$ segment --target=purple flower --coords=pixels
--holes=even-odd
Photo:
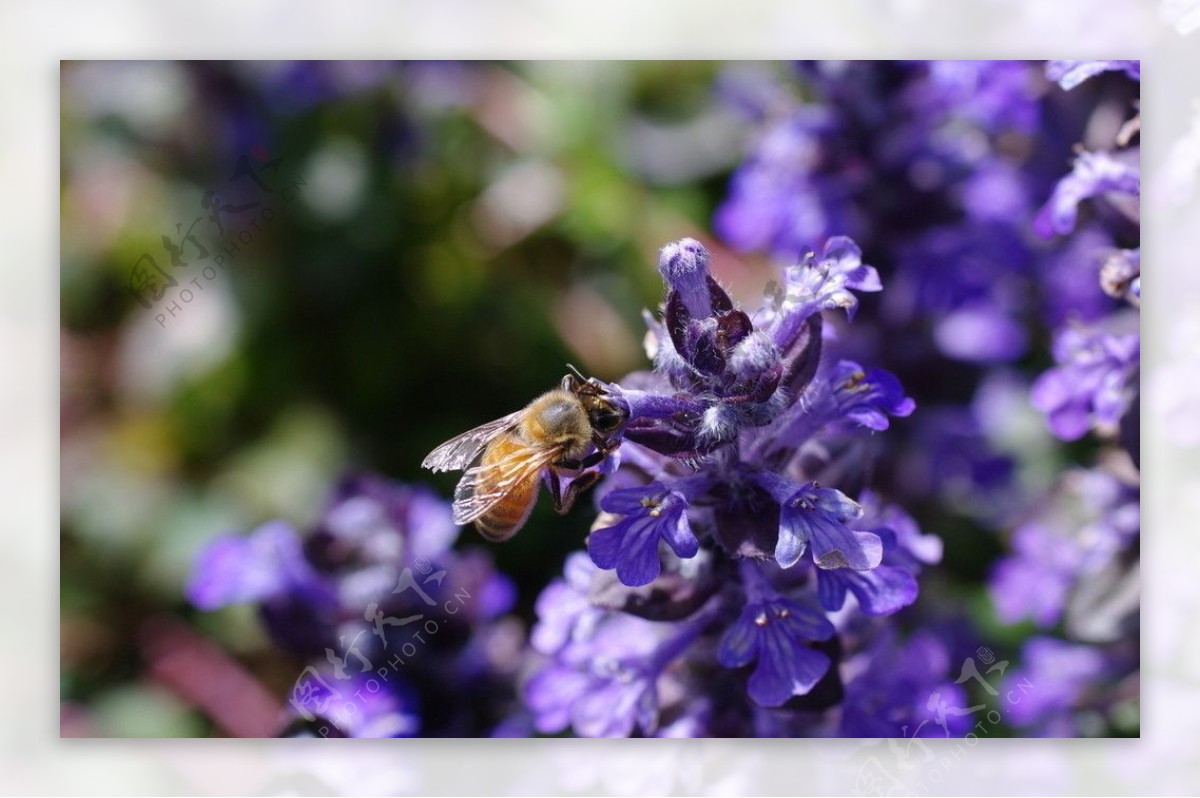
[[[949,645],[942,635],[931,629],[921,629],[904,642],[899,641],[894,630],[884,628],[879,632],[865,649],[847,661],[845,670],[856,675],[846,683],[839,732],[846,737],[884,738],[889,737],[960,737],[973,725],[968,716],[936,711],[941,707],[963,708],[969,706],[966,691],[954,681],[962,661],[952,661]]]
[[[995,567],[990,579],[992,597],[999,617],[1007,623],[1014,623],[1029,617],[1040,627],[1050,627],[1060,619],[1079,566],[1080,553],[1076,542],[1036,522],[1021,526],[1014,534],[1013,541],[1014,554],[1000,561]]]
[[[570,726],[582,737],[627,737],[637,728],[651,734],[655,729],[658,711],[655,684],[658,674],[650,665],[661,636],[646,621],[616,615],[598,629],[584,658],[572,657],[552,664],[533,675],[524,687],[525,702],[534,713],[536,729],[544,733],[556,733]]]
[[[985,131],[1034,131],[1039,121],[1037,94],[1029,62],[973,60],[969,61],[934,61],[929,63],[926,80],[914,84],[907,99],[916,110],[934,118],[939,114],[973,123]]]
[[[1058,83],[1063,90],[1070,90],[1093,76],[1109,71],[1124,71],[1128,77],[1140,81],[1140,60],[1053,60],[1046,65],[1046,77]]]
[[[1006,717],[1014,726],[1030,728],[1038,737],[1077,737],[1080,731],[1078,716],[1079,704],[1086,691],[1109,674],[1110,666],[1101,652],[1092,647],[1073,644],[1047,637],[1034,637],[1027,641],[1022,649],[1019,666],[1007,675],[1003,687],[1003,694],[1009,696]]]
[[[862,507],[836,489],[819,487],[815,482],[799,486],[769,474],[761,474],[758,481],[780,504],[780,521],[778,541],[775,550],[775,561],[783,568],[789,568],[797,563],[810,543],[814,563],[821,568],[847,568],[865,570],[876,568],[882,560],[882,541],[873,533],[852,530],[846,522],[862,516]]]
[[[198,555],[186,590],[189,601],[200,609],[214,610],[227,605],[266,601],[297,592],[314,600],[332,603],[333,598],[331,589],[305,559],[302,542],[294,528],[282,521],[273,521],[262,525],[249,536],[227,535],[212,541]]]
[[[1105,289],[1105,253],[1112,253],[1110,260],[1118,258],[1112,251],[1112,236],[1097,225],[1089,225],[1073,234],[1064,245],[1046,259],[1043,268],[1043,315],[1047,324],[1056,329],[1069,322],[1090,322],[1099,320],[1112,313],[1116,308],[1112,295],[1106,296],[1107,290],[1098,290],[1097,274],[1101,275],[1098,288]],[[1114,291],[1121,277],[1113,271]],[[1123,291],[1129,287],[1127,282],[1119,289]]]
[[[1028,336],[1022,317],[1028,303],[1029,288],[1027,275],[1034,265],[1029,246],[1010,219],[988,218],[931,227],[898,247],[898,264],[886,302],[888,316],[896,320],[933,316],[934,340],[940,350],[948,357],[969,362],[990,363],[1014,360],[1026,351]]]
[[[915,573],[941,555],[905,514],[892,510],[865,520],[861,506],[839,489],[819,484],[827,464],[805,454],[844,444],[915,410],[896,377],[887,372],[829,358],[824,350],[822,311],[844,309],[850,317],[859,303],[853,291],[880,291],[879,277],[850,239],[833,236],[819,255],[810,252],[780,274],[781,282],[755,313],[741,310],[709,274],[709,253],[697,242],[688,238],[662,248],[658,265],[667,287],[661,322],[649,318],[648,348],[656,361],[654,373],[637,372],[610,390],[629,412],[619,466],[599,488],[601,514],[586,544],[591,563],[568,559],[566,578],[553,583],[539,596],[533,640],[547,660],[536,668],[524,691],[538,730],[589,735],[813,733],[830,722],[760,714],[798,697],[795,706],[817,714],[840,701],[839,661],[843,644],[827,614],[837,607],[844,622],[894,612],[916,599]],[[714,672],[715,660],[731,669],[756,664],[747,684],[749,707],[724,706],[734,681],[740,690],[743,674]],[[858,611],[841,609],[848,591],[858,596]],[[833,474],[857,473],[857,466],[843,463]],[[846,570],[846,577],[823,578],[832,569]]]
[[[672,693],[678,693],[680,687],[666,673],[667,667],[689,648],[709,621],[703,615],[674,629],[628,615],[609,612],[583,634],[572,633],[572,643],[559,650],[553,659],[529,678],[523,691],[527,706],[533,711],[536,729],[545,733],[558,732],[570,726],[578,735],[590,737],[610,737],[627,736],[638,729],[647,734],[656,733],[658,724],[660,683]]]
[[[936,564],[942,558],[942,541],[934,535],[923,534],[912,517],[895,505],[883,505],[878,496],[870,491],[863,493],[862,516],[849,522],[852,528],[874,535],[881,541],[883,552],[882,563],[871,570],[835,569],[818,568],[816,572],[817,582],[817,596],[822,606],[829,612],[840,611],[844,605],[847,593],[853,593],[861,610],[867,616],[890,615],[914,602],[918,594],[917,575],[924,565]]]
[[[266,630],[277,644],[312,664],[302,672],[290,698],[303,694],[322,707],[319,713],[305,703],[304,718],[321,715],[338,734],[353,736],[476,735],[490,732],[513,696],[498,675],[515,671],[514,652],[523,636],[506,615],[517,599],[513,582],[495,571],[487,553],[478,549],[452,550],[459,529],[450,522],[450,507],[426,489],[393,483],[367,473],[341,479],[321,516],[304,537],[283,521],[268,522],[246,538],[217,539],[197,557],[187,595],[202,610],[233,602],[256,602]],[[420,717],[418,706],[435,709]]]
[[[538,621],[531,633],[530,642],[536,650],[544,654],[552,655],[563,649],[575,636],[589,636],[605,613],[589,600],[589,588],[598,569],[584,552],[575,552],[568,556],[564,569],[564,578],[552,581],[539,595],[535,605]]]
[[[942,540],[937,535],[923,533],[913,518],[896,504],[884,504],[875,491],[865,491],[861,497],[861,505],[864,511],[862,517],[853,523],[854,528],[870,531],[880,537],[884,544],[885,563],[902,565],[914,574],[921,566],[937,564],[941,561],[943,550]]]
[[[1125,194],[1134,197],[1140,196],[1140,172],[1136,167],[1103,152],[1082,152],[1075,160],[1072,171],[1058,182],[1050,198],[1034,219],[1034,227],[1039,234],[1045,237],[1070,233],[1075,227],[1079,204],[1085,200],[1110,193]]]
[[[688,499],[682,492],[670,489],[659,483],[652,483],[642,488],[619,489],[607,493],[601,501],[601,508],[606,512],[619,514],[624,517],[612,526],[595,529],[588,537],[588,551],[596,565],[604,569],[616,569],[617,575],[624,584],[635,587],[651,583],[662,570],[657,546],[660,540],[665,541],[678,557],[685,559],[695,556],[700,545],[692,532],[687,517]]]
[[[374,739],[412,737],[418,736],[422,725],[416,696],[410,686],[400,684],[395,674],[384,688],[377,679],[358,674],[341,679],[329,667],[322,667],[317,672],[322,683],[328,687],[330,692],[322,696],[321,708],[300,704],[312,719],[305,727],[321,738],[340,737],[369,738]],[[297,720],[302,716],[294,703],[288,709]],[[290,736],[300,736],[295,732]]]
[[[1053,350],[1057,365],[1040,376],[1032,387],[1031,398],[1035,407],[1047,415],[1047,421],[1054,434],[1065,440],[1076,440],[1095,427],[1114,427],[1131,405],[1137,387],[1135,378],[1140,360],[1140,335],[1136,332],[1111,331],[1112,325],[1101,327],[1070,326],[1062,330],[1055,339]]]
[[[842,231],[863,240],[894,224],[904,228],[907,214],[941,213],[941,207],[925,207],[925,200],[938,191],[957,186],[996,150],[991,139],[1003,135],[1034,133],[1041,114],[1034,68],[1029,62],[939,61],[934,62],[803,64],[796,71],[804,86],[763,88],[757,80],[747,103],[748,90],[723,93],[741,108],[749,105],[760,124],[748,155],[733,175],[727,197],[714,216],[714,229],[735,248],[767,252],[788,259]],[[734,74],[724,86],[747,84]]]
[[[839,361],[832,377],[834,396],[840,415],[866,428],[878,431],[886,430],[890,424],[888,416],[907,417],[915,408],[915,401],[906,395],[897,378],[889,372],[879,369],[866,369],[851,361]]]
[[[729,668],[739,668],[758,661],[747,685],[750,697],[761,707],[779,707],[794,696],[807,694],[829,670],[830,658],[822,652],[813,650],[808,644],[815,641],[826,640],[833,636],[835,629],[820,612],[793,601],[776,597],[748,603],[742,610],[739,618],[722,638],[717,656],[721,664]]]
[[[1126,615],[1137,608],[1122,603],[1115,584],[1141,528],[1137,492],[1108,471],[1076,469],[1067,472],[1055,485],[1035,516],[1016,529],[1012,542],[1013,553],[996,564],[989,580],[993,602],[1000,618],[1011,624],[1030,617],[1039,627],[1050,628],[1067,615],[1067,627],[1094,639],[1117,635]],[[1091,605],[1092,582],[1101,576],[1106,607],[1104,613]]]
[[[822,174],[836,157],[829,145],[830,138],[836,135],[839,127],[835,113],[815,105],[801,106],[770,122],[758,137],[754,150],[733,176],[728,199],[717,209],[713,228],[735,247],[745,250],[763,250],[790,258],[826,238],[831,230],[846,228],[854,211],[850,200],[854,190],[847,185],[863,179],[847,169],[837,176]]]
[[[668,379],[642,378],[629,387],[613,390],[630,411],[624,437],[665,455],[691,458],[704,456],[730,443],[745,430],[766,427],[781,416],[794,415],[803,408],[796,401],[817,373],[822,342],[820,311],[842,308],[851,314],[858,303],[851,290],[880,290],[878,275],[872,267],[862,264],[858,247],[840,236],[831,240],[819,258],[812,252],[784,272],[784,286],[771,296],[753,324],[748,314],[736,307],[708,273],[708,253],[691,238],[663,248],[659,266],[669,286],[662,324],[650,324],[657,372]]]
[[[915,577],[902,567],[880,565],[872,570],[858,571],[846,569],[818,569],[818,594],[821,604],[827,611],[834,612],[840,610],[844,605],[847,592],[853,593],[862,611],[868,615],[890,615],[915,601],[918,589]]]
[[[394,483],[372,474],[353,474],[341,480],[327,504],[318,536],[331,541],[341,552],[350,552],[363,561],[392,561],[399,559],[410,565],[421,559],[434,560],[449,551],[459,535],[459,527],[454,524],[448,504],[428,488]]]
[[[663,325],[667,335],[658,341],[657,366],[676,387],[695,395],[705,406],[697,422],[697,448],[706,451],[726,443],[741,425],[764,426],[778,411],[777,393],[785,372],[780,350],[768,335],[757,329],[745,312],[735,307],[731,299],[709,274],[709,255],[702,245],[691,238],[663,246],[658,266],[668,286]]]
[[[819,256],[810,252],[796,265],[786,269],[786,297],[779,312],[784,318],[776,325],[777,337],[787,339],[794,325],[787,323],[791,319],[802,320],[819,311],[843,309],[852,320],[858,306],[858,299],[852,291],[877,292],[883,290],[878,271],[872,266],[862,263],[862,251],[855,242],[845,236],[834,236],[829,239]]]

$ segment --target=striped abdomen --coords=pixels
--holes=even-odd
[[[475,521],[478,530],[485,537],[494,541],[503,541],[515,534],[526,522],[536,502],[540,471],[536,471],[524,480],[512,485],[501,500]],[[520,457],[529,447],[510,433],[498,437],[489,444],[482,454],[480,465],[485,466]]]

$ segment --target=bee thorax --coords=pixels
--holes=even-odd
[[[527,442],[533,445],[548,445],[561,446],[572,455],[577,454],[585,448],[591,437],[591,427],[586,412],[579,401],[569,393],[556,391],[540,397],[530,407],[530,411],[526,416],[522,431]]]

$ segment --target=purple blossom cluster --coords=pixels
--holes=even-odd
[[[722,93],[754,122],[750,148],[713,220],[716,233],[737,249],[769,253],[785,261],[839,233],[851,236],[875,258],[889,285],[878,324],[858,335],[867,351],[878,358],[895,330],[927,324],[929,354],[982,365],[1013,362],[1030,352],[1031,325],[1059,322],[1065,316],[1084,323],[1105,315],[1115,303],[1095,291],[1095,251],[1115,248],[1115,233],[1102,224],[1080,224],[1080,246],[1047,242],[1039,233],[1070,231],[1077,226],[1078,204],[1103,193],[1136,191],[1137,169],[1129,158],[1100,153],[1081,153],[1070,177],[1055,184],[1057,163],[1069,157],[1073,141],[1065,136],[1050,85],[1037,63],[1003,61],[866,63],[862,62],[800,64],[788,83],[757,71],[729,70]],[[1137,74],[1137,66],[1122,62],[1053,62],[1064,83],[1112,69]],[[1053,190],[1054,199],[1039,211],[1039,202]],[[929,357],[914,347],[911,357]]]
[[[346,477],[336,488],[316,524],[305,535],[286,521],[269,521],[246,536],[231,534],[215,539],[199,553],[187,589],[188,599],[199,609],[211,611],[232,604],[253,604],[274,643],[295,656],[296,674],[279,721],[280,733],[329,737],[486,736],[510,709],[512,681],[524,635],[508,614],[516,598],[515,585],[494,569],[489,555],[481,549],[452,550],[460,529],[453,524],[449,506],[428,489],[397,484],[366,474]]]
[[[835,237],[780,273],[781,290],[752,313],[739,308],[710,274],[708,251],[692,238],[663,247],[658,266],[667,287],[660,319],[648,318],[654,371],[634,373],[611,389],[630,412],[617,468],[598,489],[600,514],[582,551],[569,558],[564,576],[541,593],[531,641],[544,660],[523,687],[535,730],[549,734],[569,729],[584,736],[673,735],[759,736],[870,733],[872,719],[841,708],[887,701],[890,722],[918,722],[912,696],[945,680],[947,653],[894,669],[846,663],[879,657],[903,658],[904,646],[884,619],[916,601],[919,572],[942,557],[939,538],[922,533],[910,515],[860,485],[865,453],[854,442],[913,412],[915,406],[893,374],[836,357],[823,334],[822,313],[841,309],[852,317],[861,293],[881,290],[879,276],[848,238]]]
[[[1040,84],[1029,62],[804,63],[796,68],[796,90],[765,92],[757,84],[761,76],[734,72],[728,76],[724,90],[757,120],[757,132],[750,154],[734,176],[729,194],[713,219],[717,233],[738,249],[763,251],[785,259],[838,233],[849,234],[868,250],[887,253],[888,296],[884,300],[884,319],[894,325],[919,317],[932,320],[934,345],[945,355],[968,362],[1003,362],[1021,356],[1029,345],[1022,318],[1035,310],[1028,301],[1036,243],[1023,225],[1040,190],[1029,144],[1041,121]]]
[[[1090,258],[1097,271],[1097,289],[1120,301],[1125,306],[1088,321],[1070,320],[1056,332],[1053,350],[1055,366],[1043,374],[1033,387],[1034,406],[1046,414],[1052,433],[1065,440],[1076,440],[1091,431],[1109,433],[1117,429],[1136,401],[1140,356],[1140,338],[1137,308],[1140,304],[1140,247],[1116,248],[1089,242]],[[1074,234],[1081,204],[1102,205],[1095,211],[1103,224],[1127,236],[1136,236],[1139,225],[1140,170],[1138,146],[1128,146],[1140,118],[1136,117],[1119,132],[1110,151],[1081,151],[1069,173],[1060,179],[1034,221],[1037,231],[1045,237]],[[1053,61],[1046,67],[1047,75],[1068,91],[1095,75],[1119,69],[1136,81],[1141,74],[1137,61]]]
[[[1113,640],[1132,631],[1136,623],[1137,591],[1115,591],[1105,596],[1106,612],[1097,612],[1095,591],[1086,589],[1101,581],[1109,588],[1117,586],[1125,575],[1121,563],[1136,543],[1140,529],[1140,509],[1137,490],[1130,474],[1123,479],[1109,470],[1080,468],[1065,473],[1032,517],[1016,528],[1012,537],[1013,554],[997,562],[991,581],[993,600],[999,617],[1010,624],[1028,619],[1043,629],[1052,629],[1062,621],[1076,639]]]
[[[752,122],[748,151],[714,217],[714,229],[730,246],[785,259],[844,232],[864,246],[889,288],[880,301],[879,323],[839,330],[839,342],[849,356],[883,365],[919,391],[921,410],[881,452],[882,486],[907,507],[938,507],[942,518],[964,517],[1004,538],[1009,551],[988,568],[990,593],[1001,621],[1033,621],[1046,636],[1010,653],[1057,696],[1037,713],[1010,718],[1026,734],[1103,733],[1104,720],[1080,724],[1080,713],[1111,710],[1098,697],[1120,680],[1136,679],[1137,572],[1139,319],[1140,281],[1137,83],[1141,70],[1138,61],[1007,62],[803,63],[784,75],[740,67],[727,71],[721,93]],[[1067,451],[1029,435],[1021,406],[1043,416],[1050,435],[1077,448]],[[1056,681],[1050,663],[1070,660],[1082,665]],[[946,544],[966,549],[979,543],[949,536]],[[1052,466],[1055,460],[1091,467]]]
[[[1066,472],[1012,534],[1012,553],[998,562],[991,572],[990,586],[998,616],[1010,623],[1027,618],[1046,631],[1060,631],[1067,640],[1048,636],[1031,639],[1023,649],[1024,668],[1046,686],[1012,721],[1026,732],[1043,736],[1076,736],[1104,726],[1103,715],[1121,701],[1134,700],[1137,688],[1139,615],[1138,379],[1140,362],[1140,253],[1136,241],[1139,219],[1140,177],[1137,146],[1129,146],[1139,124],[1136,116],[1117,133],[1111,150],[1079,152],[1070,172],[1060,179],[1034,221],[1040,234],[1080,237],[1076,229],[1081,206],[1088,204],[1099,223],[1130,244],[1121,249],[1088,241],[1086,246],[1097,275],[1095,290],[1120,302],[1103,315],[1086,321],[1066,319],[1053,336],[1053,365],[1032,384],[1031,403],[1045,415],[1051,433],[1067,442],[1094,435],[1106,449],[1094,465]],[[1141,76],[1138,61],[1053,61],[1046,66],[1046,74],[1066,91],[1101,73],[1117,71],[1136,81]]]
[[[253,602],[273,639],[295,655],[299,675],[281,725],[320,735],[841,736],[961,736],[991,695],[1022,694],[1003,716],[1009,731],[1041,737],[1113,733],[1115,714],[1137,698],[1138,649],[1140,271],[1136,94],[1138,61],[803,63],[781,77],[731,69],[719,88],[752,123],[748,151],[714,217],[715,232],[735,249],[766,254],[781,265],[759,308],[742,308],[712,275],[709,249],[689,237],[662,247],[657,265],[666,289],[657,313],[645,312],[650,367],[604,387],[627,418],[594,493],[597,516],[585,544],[537,596],[528,637],[516,615],[514,587],[479,549],[460,546],[448,507],[429,492],[362,475],[345,480],[307,535],[281,520],[210,544],[197,561],[188,596],[201,610]],[[1006,630],[983,642],[958,598],[970,594]],[[955,567],[976,573],[970,585],[953,584]],[[987,674],[976,671],[972,652],[987,649]],[[1096,130],[1111,132],[1111,147],[1096,147]],[[862,295],[872,295],[863,319],[855,320]]]

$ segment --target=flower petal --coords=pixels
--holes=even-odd
[[[605,493],[600,501],[600,508],[607,512],[622,515],[630,515],[644,510],[643,500],[654,493],[655,482],[650,485],[616,489]]]
[[[765,632],[759,648],[758,664],[748,682],[748,693],[755,702],[764,707],[779,707],[793,696],[806,694],[816,685],[829,669],[831,663],[827,656],[789,638],[780,632]]]
[[[538,672],[526,682],[523,692],[526,703],[533,712],[536,728],[543,733],[555,733],[563,730],[569,725],[571,707],[589,690],[590,682],[586,674],[571,668],[556,666],[550,666]]]
[[[615,568],[620,558],[625,531],[630,522],[628,517],[611,526],[593,530],[588,536],[586,542],[588,553],[596,566],[605,569]]]
[[[656,519],[648,515],[635,516],[621,540],[619,557],[616,567],[618,578],[625,584],[633,588],[651,583],[661,572],[661,563],[658,552],[659,526]]]
[[[810,521],[810,532],[814,562],[819,568],[841,568],[846,567],[858,570],[868,570],[876,567],[881,563],[883,550],[881,539],[874,533],[853,531],[841,523],[832,520],[827,516],[814,513]]]
[[[855,571],[844,569],[818,571],[818,593],[822,606],[829,611],[839,610],[843,605],[847,589],[854,593],[864,614],[878,616],[891,614],[915,601],[918,591],[916,580],[906,569],[882,565],[870,571]]]
[[[662,529],[662,536],[677,556],[684,559],[688,559],[695,556],[699,550],[699,543],[691,529],[685,507],[674,511],[679,516],[675,522],[666,524]]]
[[[807,548],[807,530],[804,525],[781,523],[774,555],[777,564],[782,568],[790,568],[797,563]]]
[[[743,610],[737,621],[727,630],[721,641],[717,654],[719,662],[724,666],[730,668],[742,667],[750,663],[756,655],[758,627],[754,624],[754,618],[761,609],[758,605],[748,605]]]

